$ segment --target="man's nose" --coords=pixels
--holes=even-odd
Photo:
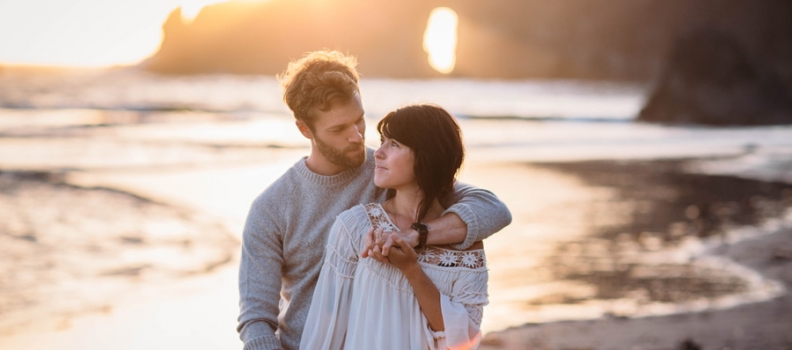
[[[356,125],[353,129],[349,139],[350,142],[358,143],[362,143],[363,141],[363,136],[361,132],[357,126]]]

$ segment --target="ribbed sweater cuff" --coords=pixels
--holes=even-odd
[[[469,207],[463,204],[455,204],[445,211],[444,213],[456,213],[467,225],[467,234],[464,241],[459,244],[453,244],[452,247],[458,250],[464,250],[470,247],[476,241],[480,231],[480,228],[475,215]]]
[[[281,350],[283,349],[281,345],[280,340],[275,336],[264,336],[252,340],[246,343],[243,350]]]

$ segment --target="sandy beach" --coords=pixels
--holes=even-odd
[[[787,291],[781,296],[767,301],[742,305],[727,309],[642,318],[616,317],[585,321],[567,321],[525,325],[487,334],[483,339],[481,349],[653,349],[682,350],[705,349],[768,349],[787,350],[792,348],[792,295]],[[792,286],[792,231],[787,230],[721,247],[715,254],[728,258],[757,271],[768,278],[783,282],[789,291]]]
[[[722,258],[758,273],[765,278],[783,284],[783,291],[769,300],[722,308],[713,305],[705,306],[703,311],[679,310],[668,315],[639,317],[613,313],[597,319],[531,323],[486,334],[482,341],[482,349],[756,349],[792,349],[792,295],[788,292],[792,286],[792,229],[770,225],[764,233],[741,239],[730,239],[723,235],[724,224],[732,230],[741,225],[760,225],[761,218],[782,215],[792,197],[785,180],[789,173],[789,162],[785,160],[771,163],[753,162],[753,166],[746,166],[745,158],[751,159],[750,155],[745,157],[619,162],[598,161],[530,165],[580,175],[590,186],[614,188],[628,197],[650,200],[654,197],[663,197],[663,188],[673,183],[688,199],[666,198],[665,205],[652,206],[629,221],[633,227],[620,229],[612,232],[636,230],[661,231],[656,225],[664,226],[690,215],[690,205],[723,201],[731,202],[756,195],[774,193],[782,205],[776,209],[764,208],[769,211],[780,210],[774,213],[745,210],[748,206],[732,211],[729,219],[715,219],[718,215],[714,213],[696,225],[706,228],[697,235],[714,238],[698,257]],[[702,177],[700,173],[714,173],[713,169],[730,169],[729,173],[739,173],[739,177],[724,176]],[[696,219],[704,219],[704,213],[694,210]],[[629,279],[616,281],[628,285]],[[734,197],[734,192],[744,192]]]
[[[357,140],[386,156],[376,172],[401,192],[410,177],[390,166],[407,164],[412,143],[379,135],[379,121],[406,106],[429,104],[442,107],[458,121],[465,158],[455,180],[494,193],[511,211],[512,223],[484,239],[485,256],[465,254],[462,264],[449,264],[444,253],[440,265],[465,269],[473,256],[487,265],[487,306],[468,315],[478,327],[468,338],[483,350],[792,350],[792,1],[764,0],[631,1],[527,0],[479,1],[137,0],[0,0],[0,141],[0,350],[206,350],[246,348],[239,336],[240,283],[245,294],[243,327],[248,348],[271,343],[261,326],[292,334],[307,299],[288,291],[296,271],[314,271],[325,262],[296,259],[324,246],[323,226],[355,200],[304,211],[314,201],[327,202],[327,193],[296,189],[270,201],[255,200],[282,177],[311,154],[310,171],[343,175],[340,161]],[[504,212],[479,191],[467,191],[456,208],[478,240]],[[485,294],[449,281],[453,304]],[[448,221],[426,223],[438,236],[465,231]],[[407,125],[423,140],[437,138],[423,121]],[[267,217],[306,213],[296,226]],[[446,332],[466,318],[455,314],[444,321]],[[392,222],[408,222],[401,200]],[[299,252],[278,251],[275,236]],[[448,350],[469,350],[471,344],[452,344]]]
[[[765,212],[733,213],[725,220],[714,215],[701,226],[712,229],[701,234],[720,241],[695,254],[694,260],[710,256],[723,257],[760,274],[768,281],[780,281],[786,287],[781,294],[763,302],[745,302],[739,295],[751,295],[750,287],[717,276],[719,270],[705,271],[716,275],[703,277],[696,269],[684,268],[672,273],[683,283],[665,285],[662,290],[679,293],[674,296],[635,296],[650,281],[670,281],[660,270],[643,277],[606,278],[608,270],[588,274],[589,280],[576,279],[569,270],[551,268],[565,255],[564,244],[597,241],[615,231],[650,232],[640,218],[605,215],[640,196],[655,213],[668,211],[665,221],[684,220],[688,202],[672,202],[663,206],[628,182],[613,180],[611,172],[628,169],[632,179],[645,185],[672,174],[712,179],[709,175],[678,173],[692,161],[658,161],[543,163],[490,163],[473,160],[465,168],[463,180],[489,187],[511,207],[515,218],[512,227],[487,240],[491,278],[491,304],[485,311],[485,335],[481,349],[681,349],[680,344],[688,339],[705,349],[789,349],[792,299],[788,291],[792,282],[792,230],[784,229],[750,234],[730,243],[717,227],[756,224],[787,209],[789,185],[734,178],[748,194],[766,196],[776,207],[765,204]],[[85,288],[72,291],[71,304],[44,302],[49,294],[67,295],[51,285],[26,288],[40,293],[38,308],[20,306],[20,312],[4,313],[5,335],[0,337],[0,349],[52,349],[68,343],[67,349],[102,349],[110,346],[123,349],[195,348],[208,349],[241,347],[234,330],[236,312],[237,232],[232,229],[244,221],[245,203],[223,204],[225,196],[253,197],[248,188],[275,178],[299,150],[286,152],[270,165],[133,174],[92,172],[58,177],[5,174],[6,181],[20,181],[26,186],[52,186],[58,191],[92,191],[162,207],[158,212],[185,211],[206,221],[213,216],[224,243],[213,243],[192,233],[191,238],[220,250],[183,249],[184,258],[165,252],[175,262],[195,261],[181,272],[151,263],[115,261],[115,275],[99,274],[98,280],[116,288],[97,289],[95,280],[79,282]],[[656,247],[626,249],[630,252],[678,251],[682,239],[670,236]],[[695,200],[715,202],[735,199],[718,197],[718,186],[733,186],[728,183],[702,190]],[[592,262],[592,255],[580,252],[570,266],[578,268]],[[508,190],[511,184],[528,179],[532,182],[529,192]],[[131,243],[166,250],[168,243],[141,239]],[[535,230],[555,232],[562,237],[523,236]],[[718,298],[737,296],[736,307],[724,307]],[[623,252],[611,252],[593,259],[624,259]],[[672,315],[662,316],[641,316],[653,308]],[[518,322],[537,318],[551,321],[515,326]],[[221,189],[206,185],[218,181],[229,184]],[[634,242],[659,242],[637,235]],[[133,239],[122,235],[117,241],[126,245]],[[585,320],[551,322],[553,317]],[[532,292],[514,285],[537,285]],[[201,274],[191,274],[188,269],[203,269]],[[54,270],[32,268],[33,273]],[[525,243],[515,248],[515,238]],[[709,300],[710,305],[700,306],[701,300]],[[590,228],[582,237],[580,227]],[[760,299],[770,292],[759,290]],[[635,266],[652,263],[632,261]],[[89,264],[103,261],[87,258]],[[690,179],[676,183],[689,184]]]
[[[459,111],[468,155],[459,180],[493,191],[512,209],[513,224],[485,241],[490,275],[490,303],[483,314],[484,349],[678,349],[685,338],[705,349],[789,349],[790,267],[792,220],[792,127],[726,128],[672,127],[631,122],[627,118],[640,99],[632,89],[590,86],[581,89],[570,83],[415,82],[379,80],[366,82],[370,126],[389,108],[438,93],[437,100]],[[35,108],[0,109],[0,278],[0,349],[230,349],[243,347],[235,330],[238,310],[237,279],[241,232],[250,202],[309,149],[278,99],[260,100],[260,95],[279,95],[272,77],[246,80],[224,76],[150,80],[131,73],[110,72],[111,77],[134,82],[128,95],[115,90],[99,95],[101,78],[86,88],[80,79],[66,77],[66,89],[85,95],[77,106],[71,99],[48,99],[45,90],[18,98]],[[503,97],[502,110],[487,111],[484,105],[442,93],[448,88]],[[192,99],[185,104],[212,107],[195,110],[166,109],[176,98],[147,89],[164,84]],[[531,115],[559,105],[560,120],[530,120]],[[517,118],[486,118],[486,113],[509,115],[524,110]],[[371,126],[366,133],[371,147],[379,137]],[[597,115],[615,115],[611,121],[591,121]],[[585,108],[592,118],[574,119]],[[239,89],[240,94],[219,93],[227,89]],[[234,96],[213,102],[212,96]],[[544,101],[535,106],[521,105],[531,101]]]

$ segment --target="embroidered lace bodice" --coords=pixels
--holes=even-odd
[[[488,302],[487,286],[488,274],[483,250],[457,251],[430,246],[418,252],[418,262],[423,272],[440,293],[440,309],[446,329],[437,332],[432,329],[423,313],[411,284],[402,272],[393,265],[360,256],[360,252],[365,248],[365,235],[371,226],[391,232],[398,229],[378,203],[352,207],[338,216],[328,235],[323,264],[314,292],[300,343],[300,350],[380,349],[385,350],[420,349],[445,350],[461,347],[476,349],[481,330],[483,308]]]
[[[486,259],[483,249],[463,251],[447,249],[433,246],[428,246],[422,250],[417,252],[419,262],[430,265],[445,267],[457,267],[471,269],[479,269],[486,268]],[[376,229],[383,228],[385,232],[389,232],[398,231],[397,225],[394,225],[381,205],[377,203],[365,204],[365,210],[372,225]]]

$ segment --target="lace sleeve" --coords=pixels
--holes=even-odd
[[[488,304],[487,284],[488,276],[486,270],[469,270],[464,273],[463,278],[457,281],[454,285],[451,295],[441,295],[441,306],[445,328],[444,333],[445,339],[438,339],[438,347],[442,349],[450,348],[455,349],[459,348],[476,349],[481,337],[480,325],[483,314],[483,307]]]

